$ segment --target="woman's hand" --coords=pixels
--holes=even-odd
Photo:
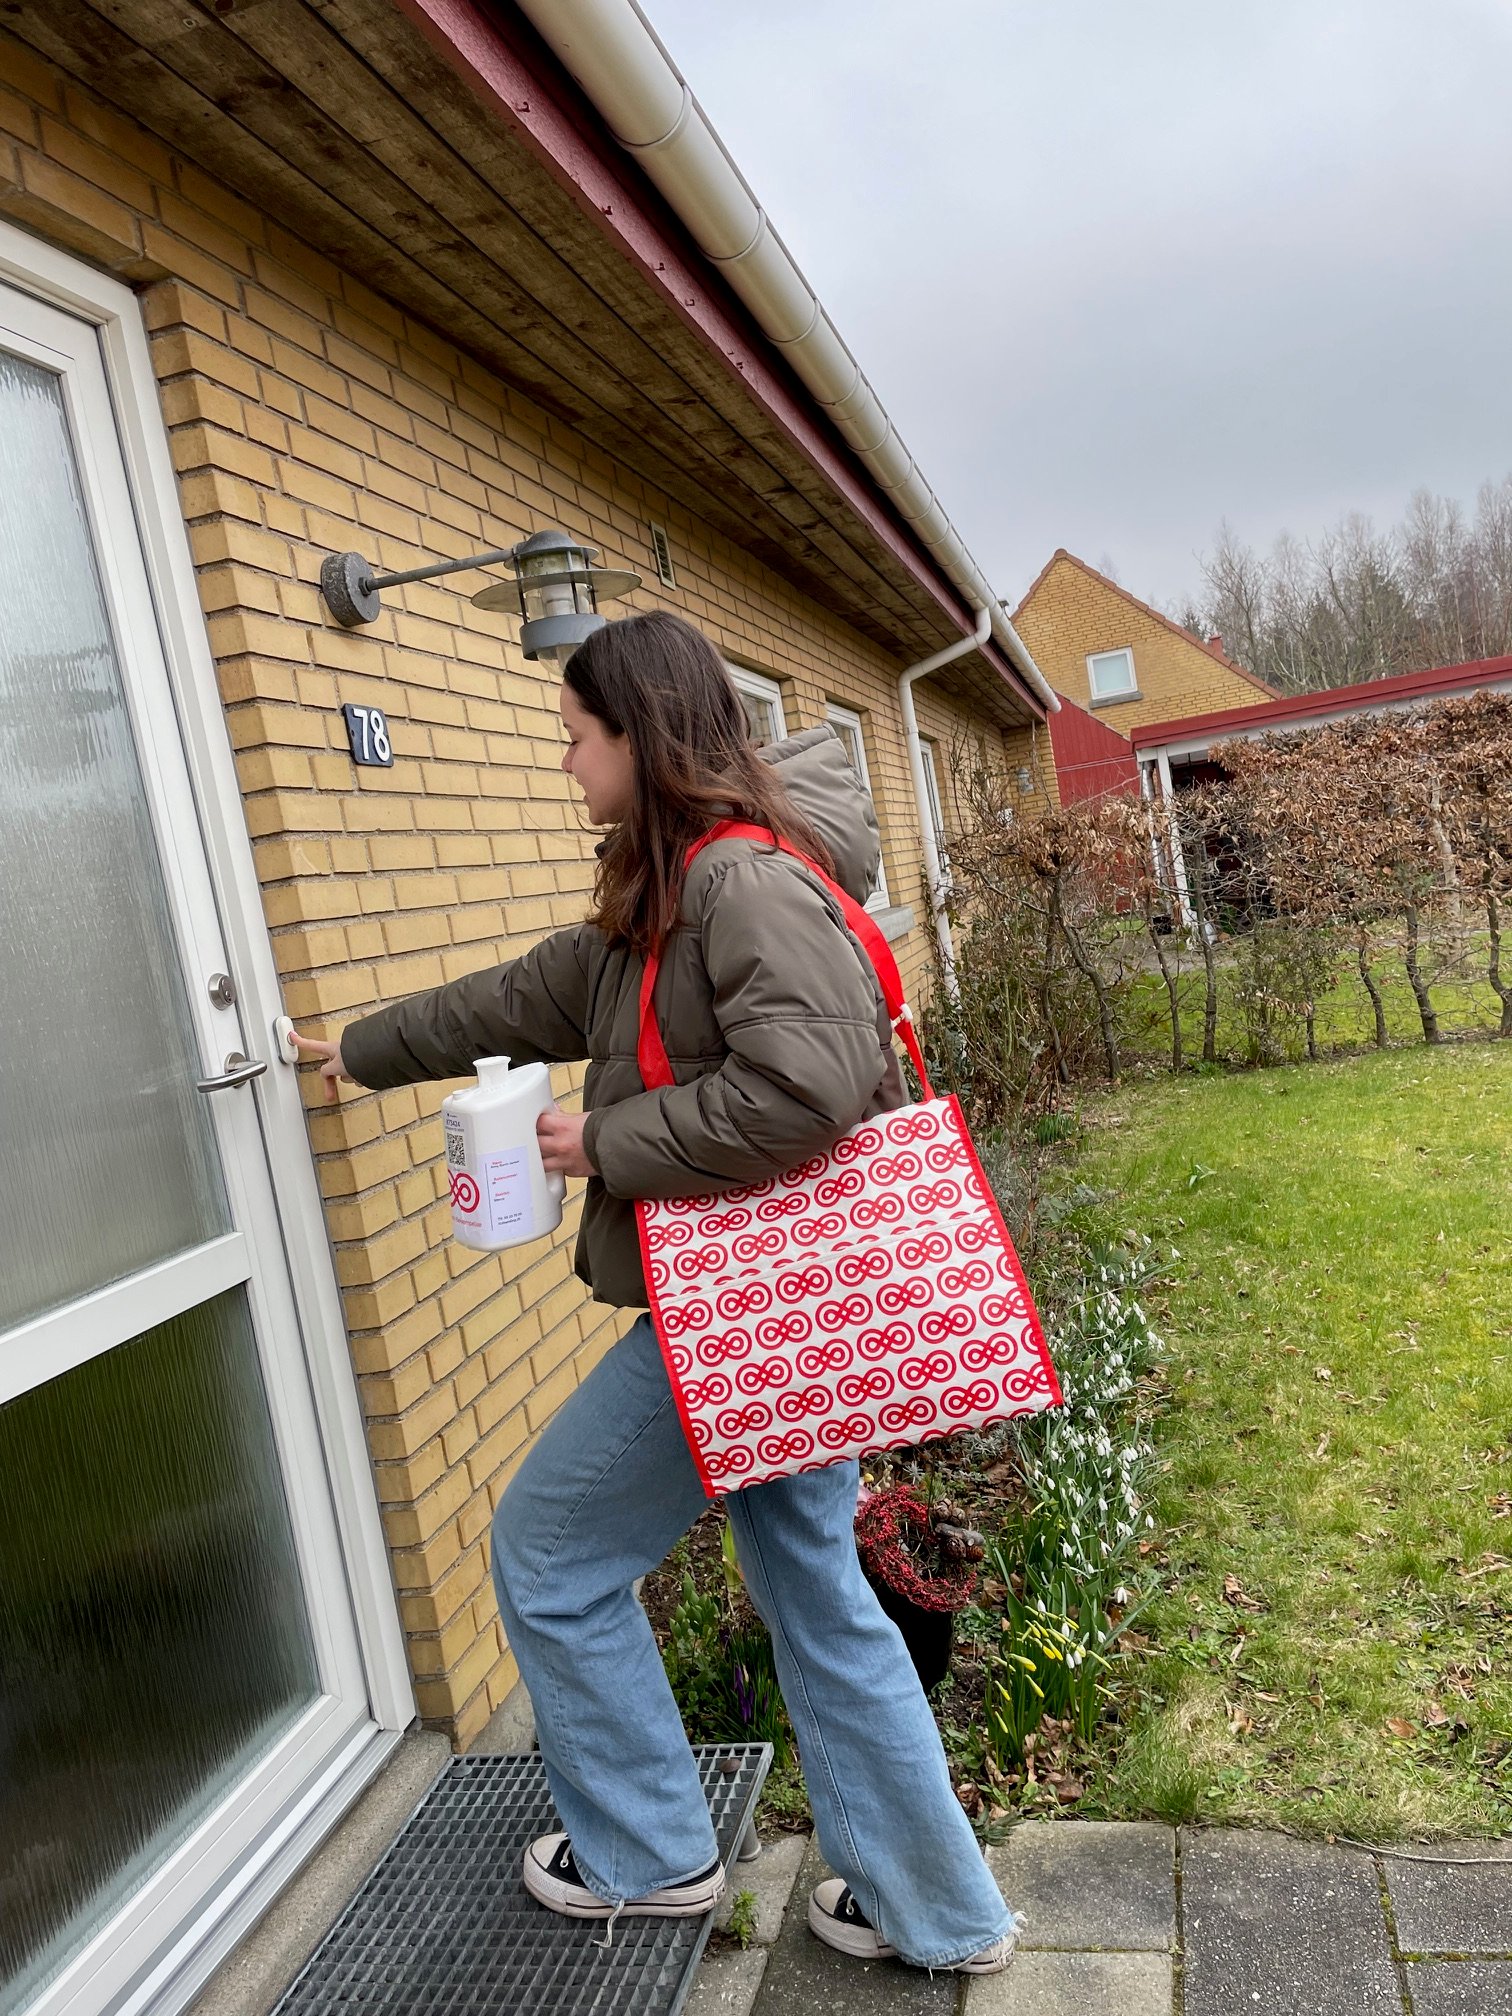
[[[597,1173],[583,1148],[583,1136],[587,1115],[563,1113],[553,1108],[538,1115],[536,1130],[544,1167],[547,1172],[576,1177],[589,1177]]]
[[[334,1103],[338,1100],[337,1079],[350,1083],[356,1082],[344,1068],[339,1043],[308,1038],[291,1029],[289,1038],[304,1055],[301,1062],[320,1062],[326,1104]]]

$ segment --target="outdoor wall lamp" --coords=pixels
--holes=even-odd
[[[561,663],[608,619],[598,613],[598,601],[619,598],[640,585],[640,577],[633,572],[597,566],[598,549],[580,543],[558,529],[539,531],[509,549],[494,549],[464,559],[378,576],[360,554],[351,551],[329,555],[321,566],[320,591],[335,620],[349,628],[375,620],[380,611],[380,591],[389,587],[508,561],[515,578],[491,584],[471,597],[474,606],[489,610],[506,609],[523,617],[519,641],[526,659]]]

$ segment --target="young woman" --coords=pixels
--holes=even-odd
[[[720,817],[733,816],[783,835],[861,900],[874,876],[879,842],[872,810],[831,730],[821,727],[758,753],[722,661],[698,631],[672,615],[651,613],[602,628],[568,662],[559,702],[568,742],[561,764],[603,828],[592,916],[519,957],[348,1025],[338,1044],[299,1039],[335,1098],[338,1077],[375,1089],[468,1074],[478,1056],[588,1062],[583,1115],[545,1114],[537,1128],[546,1169],[588,1179],[576,1268],[601,1302],[646,1309],[633,1199],[709,1193],[772,1176],[827,1148],[858,1120],[905,1101],[888,1018],[871,968],[830,893],[792,857],[748,841],[713,842],[684,874],[685,850]],[[533,1842],[523,1866],[527,1889],[547,1908],[582,1918],[705,1913],[724,1886],[705,1798],[634,1579],[657,1566],[706,1505],[648,1317],[644,1313],[555,1414],[503,1497],[493,1525],[491,1567],[500,1610],[533,1705],[541,1754],[565,1831]],[[825,1858],[838,1875],[815,1889],[808,1916],[819,1938],[852,1955],[986,1974],[1009,1964],[1016,1929],[953,1792],[938,1734],[898,1630],[883,1614],[859,1567],[852,1533],[859,1467],[853,1462],[731,1493],[725,1501],[747,1590],[768,1627]],[[647,1091],[637,1068],[639,984],[646,951],[664,947],[654,1006],[677,1084]]]

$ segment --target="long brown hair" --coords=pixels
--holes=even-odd
[[[562,676],[580,703],[616,734],[628,735],[635,765],[632,808],[600,848],[593,919],[612,942],[627,943],[642,954],[661,944],[678,922],[685,852],[719,818],[732,817],[769,828],[832,872],[833,863],[822,839],[792,803],[775,769],[756,754],[741,700],[717,651],[694,626],[670,612],[652,612],[611,623],[591,636],[568,660]]]

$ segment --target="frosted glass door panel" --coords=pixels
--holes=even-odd
[[[245,1295],[236,1289],[83,1364],[0,1408],[0,1961],[0,2016],[22,2008],[77,1945],[165,1857],[319,1691],[288,1515]]]
[[[59,382],[52,373],[0,349],[0,947],[0,1330],[228,1229],[230,1223],[191,1024],[164,886]]]

